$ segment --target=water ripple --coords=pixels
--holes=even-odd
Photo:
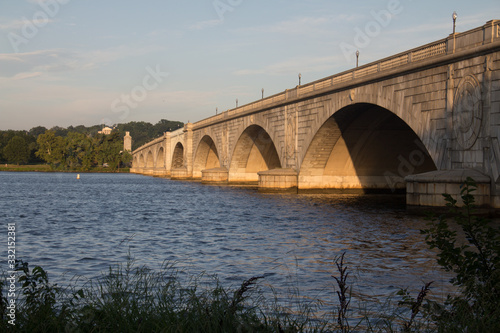
[[[213,186],[126,174],[84,174],[78,182],[74,174],[38,173],[0,173],[0,187],[3,193],[0,202],[0,216],[3,223],[16,223],[19,253],[25,261],[44,267],[57,282],[65,274],[79,275],[85,280],[98,276],[111,265],[125,262],[130,253],[139,263],[158,268],[166,260],[177,263],[178,268],[188,269],[195,274],[205,272],[218,275],[222,281],[234,286],[251,277],[265,275],[267,284],[286,289],[290,280],[302,287],[301,294],[315,296],[319,293],[331,293],[333,281],[330,275],[336,274],[334,258],[345,251],[348,266],[356,283],[355,294],[366,299],[385,296],[401,287],[409,287],[419,291],[422,281],[439,281],[439,288],[444,288],[447,277],[435,264],[434,252],[427,249],[419,230],[426,225],[422,218],[406,215],[403,198],[391,197],[365,197],[353,195],[277,195],[262,194],[247,189]]]

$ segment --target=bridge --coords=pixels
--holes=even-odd
[[[280,93],[184,126],[144,145],[132,152],[133,160],[132,172],[147,175],[196,180],[208,183],[255,184],[263,191],[402,192],[406,191],[407,204],[417,206],[437,206],[445,204],[440,193],[459,194],[461,184],[469,175],[478,182],[477,198],[479,204],[500,209],[500,20],[492,20],[482,26],[465,32],[452,34],[445,38],[335,75],[290,89]]]

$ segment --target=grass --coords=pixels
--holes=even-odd
[[[372,312],[370,321],[367,316],[355,322],[350,319],[348,277],[343,255],[335,259],[338,269],[337,276],[332,275],[332,282],[337,280],[339,304],[338,312],[321,314],[321,301],[311,301],[299,297],[299,291],[285,298],[274,293],[274,299],[266,299],[262,287],[263,277],[256,276],[243,281],[239,287],[231,288],[223,287],[216,277],[203,274],[190,276],[178,271],[173,264],[165,263],[160,270],[153,271],[144,266],[138,266],[131,257],[125,264],[113,266],[98,279],[88,281],[82,285],[72,280],[68,286],[51,285],[47,273],[40,267],[30,268],[28,264],[21,261],[16,262],[19,286],[16,302],[15,327],[8,313],[8,299],[2,298],[0,309],[4,315],[0,324],[0,331],[5,332],[344,332],[367,331],[374,332],[400,330],[412,326],[421,325],[411,311],[406,311],[413,322],[407,325],[405,321],[393,315],[382,314],[374,320]],[[1,285],[6,297],[7,285]],[[335,291],[324,297],[335,296]]]
[[[0,171],[21,172],[48,172],[52,171],[50,166],[46,164],[30,165],[26,165],[4,164],[0,164]]]
[[[25,165],[5,164],[0,164],[0,171],[13,172],[68,172],[91,173],[128,173],[131,168],[121,168],[117,170],[113,171],[108,168],[99,167],[95,167],[89,170],[81,170],[77,169],[73,170],[53,170],[50,165],[46,164]]]

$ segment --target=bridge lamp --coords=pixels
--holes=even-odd
[[[358,67],[359,63],[359,55],[360,53],[358,49],[356,52],[356,67]]]
[[[456,24],[457,14],[455,10],[452,15],[453,21],[453,34],[455,34],[456,28]]]
[[[298,74],[299,82],[299,87],[301,84],[301,76],[302,78],[301,73]]]

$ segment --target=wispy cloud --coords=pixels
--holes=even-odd
[[[296,73],[300,72],[304,73],[311,72],[317,72],[331,70],[342,59],[340,55],[336,56],[320,57],[295,57],[257,69],[243,69],[232,72],[235,75],[261,75],[265,74],[270,75],[279,75],[289,73]]]
[[[13,79],[16,80],[22,80],[37,77],[42,75],[44,73],[40,72],[33,72],[29,73],[20,73],[14,76]]]
[[[223,20],[215,19],[213,20],[209,20],[198,22],[194,24],[189,27],[189,30],[202,30],[220,25],[223,23]]]
[[[76,70],[84,70],[95,69],[100,65],[128,57],[143,55],[153,51],[159,47],[153,46],[141,48],[126,46],[119,46],[106,49],[81,52],[75,50],[61,49],[52,49],[21,53],[11,54],[0,54],[0,77],[10,77],[14,78],[18,75],[23,75],[20,77],[30,77],[30,73],[36,73],[39,77],[43,73],[47,73],[64,72]]]
[[[7,31],[18,30],[22,28],[24,24],[25,23],[21,20],[10,20],[0,19],[0,30]]]
[[[290,19],[277,22],[271,25],[261,25],[236,29],[237,32],[248,33],[275,33],[291,35],[309,35],[331,33],[336,29],[338,29],[339,24],[358,20],[362,16],[341,14],[339,15],[330,15],[315,17],[307,16]]]

